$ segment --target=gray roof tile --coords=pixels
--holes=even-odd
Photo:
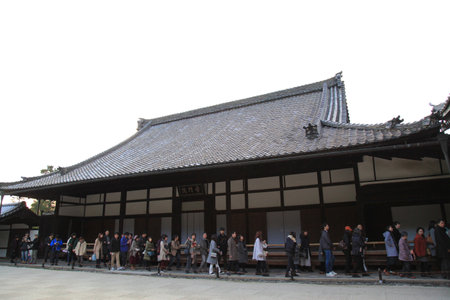
[[[371,125],[350,124],[343,82],[337,76],[323,81],[295,88],[169,116],[150,120],[140,119],[137,133],[118,145],[83,162],[53,173],[13,183],[1,184],[0,189],[7,192],[23,189],[123,176],[132,174],[149,173],[165,170],[172,170],[225,163],[316,152],[368,144],[375,142],[390,140],[417,132],[435,124],[427,125],[423,120],[409,124],[400,124],[390,129],[387,123]],[[320,137],[313,139],[306,138],[303,127],[310,123],[317,124]]]

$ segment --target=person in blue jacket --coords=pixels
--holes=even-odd
[[[123,268],[125,268],[127,264],[127,257],[129,248],[128,241],[128,237],[129,233],[127,232],[123,234],[122,235],[120,242],[120,263]]]
[[[388,276],[391,275],[397,275],[394,271],[395,265],[397,264],[398,258],[398,252],[396,244],[394,238],[394,229],[392,225],[388,225],[390,226],[387,226],[386,231],[383,233],[385,244],[387,259],[386,267],[384,271],[384,274]]]
[[[61,238],[58,236],[60,235],[56,235],[54,239],[52,241],[50,245],[50,246],[52,250],[51,263],[51,265],[58,265],[58,261],[61,250],[63,244]]]

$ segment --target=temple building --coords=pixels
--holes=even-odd
[[[179,233],[183,240],[191,233],[215,233],[220,226],[241,233],[252,243],[256,230],[262,230],[271,244],[283,243],[288,232],[309,229],[313,241],[318,241],[320,224],[326,221],[331,225],[331,236],[334,241],[340,240],[345,225],[364,224],[370,240],[381,240],[384,228],[394,220],[400,221],[406,230],[414,231],[417,226],[427,226],[430,220],[449,217],[450,213],[450,180],[448,154],[448,137],[443,131],[448,128],[449,102],[432,107],[432,113],[424,112],[424,118],[412,123],[405,124],[399,115],[384,123],[371,125],[351,123],[346,98],[344,83],[339,72],[332,78],[311,84],[250,98],[154,119],[139,119],[137,132],[125,141],[99,154],[73,166],[61,168],[52,173],[15,182],[0,184],[1,194],[57,201],[54,215],[40,217],[40,235],[55,231],[65,237],[71,232],[83,233],[89,242],[93,242],[98,232],[105,230],[137,233],[147,232],[154,237]]]

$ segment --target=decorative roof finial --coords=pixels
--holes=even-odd
[[[310,123],[309,122],[308,126],[304,126],[303,129],[305,129],[305,134],[308,139],[313,139],[318,138],[318,132],[317,125],[313,125]]]
[[[137,131],[141,130],[147,122],[147,120],[143,118],[139,118],[137,122]]]
[[[403,118],[402,120],[399,114],[398,116],[387,122],[387,128],[391,128],[390,129],[394,128],[399,124],[401,124],[404,120]]]
[[[343,84],[342,79],[341,81],[342,75],[342,71],[338,73],[335,76],[335,78],[337,82],[338,87],[341,87]]]

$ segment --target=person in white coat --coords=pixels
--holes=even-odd
[[[262,239],[262,233],[263,232],[260,231],[256,232],[255,240],[253,252],[253,256],[252,258],[257,261],[256,271],[256,275],[258,275],[269,276],[266,261],[266,254],[267,256],[265,249],[267,248],[267,244],[265,240]]]

